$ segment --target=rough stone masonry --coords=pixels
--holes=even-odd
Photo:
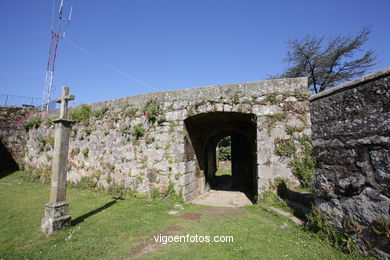
[[[336,227],[342,228],[360,240],[362,249],[376,248],[389,257],[390,253],[390,112],[390,67],[379,71],[321,93],[311,98],[311,109],[312,131],[314,150],[318,165],[315,180],[316,205],[331,218]]]
[[[154,191],[165,192],[170,186],[187,201],[191,201],[213,184],[217,161],[215,151],[218,140],[227,135],[231,135],[233,148],[236,152],[232,164],[235,181],[251,190],[255,198],[267,189],[271,181],[278,176],[287,178],[298,184],[289,167],[291,156],[277,155],[274,148],[280,143],[288,143],[294,147],[293,153],[299,153],[302,147],[298,138],[303,135],[310,135],[310,125],[307,78],[294,78],[196,88],[146,94],[71,108],[71,119],[76,121],[71,132],[68,163],[68,181],[103,187],[118,185],[149,196]],[[25,113],[11,129],[3,124],[0,129],[0,140],[20,165],[25,167],[34,177],[42,180],[50,178],[53,148],[53,121],[58,115],[58,111],[46,112]]]

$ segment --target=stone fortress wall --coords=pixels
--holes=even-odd
[[[88,120],[77,122],[71,132],[68,166],[68,182],[92,182],[100,186],[120,185],[149,196],[153,190],[166,191],[170,185],[188,202],[206,190],[208,172],[212,167],[205,168],[206,163],[200,161],[204,150],[210,143],[199,143],[212,138],[208,134],[207,125],[220,121],[227,124],[230,114],[240,122],[240,118],[250,119],[255,131],[252,137],[254,153],[253,157],[256,188],[259,194],[268,188],[270,181],[278,176],[288,178],[297,184],[297,180],[292,174],[289,165],[292,157],[275,155],[275,146],[279,140],[288,140],[296,146],[296,153],[300,153],[301,145],[298,140],[303,134],[310,135],[310,122],[307,83],[307,78],[279,79],[266,81],[206,87],[145,94],[91,104]],[[40,112],[29,112],[21,109],[15,124],[2,123],[0,129],[0,139],[2,144],[12,154],[15,161],[22,165],[36,177],[50,179],[53,146],[54,126],[52,121],[57,115],[58,111]],[[210,115],[201,122],[205,126],[202,140],[196,141],[188,133],[196,131],[187,128],[185,120],[199,115]],[[143,109],[148,102],[158,106],[156,120],[151,120],[151,116]],[[26,131],[23,127],[23,122],[40,117],[41,122]],[[226,132],[220,127],[215,132],[220,135]]]
[[[390,241],[383,236],[378,237],[374,229],[381,229],[380,225],[390,225],[390,67],[384,69],[323,92],[310,98],[310,105],[312,125],[312,135],[315,155],[317,160],[317,169],[314,188],[316,199],[316,205],[331,218],[335,226],[343,229],[357,237],[363,237],[367,242],[363,247],[373,246],[390,254]]]

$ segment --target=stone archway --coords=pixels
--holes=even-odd
[[[225,136],[230,135],[232,139],[232,174],[231,181],[233,190],[245,192],[250,199],[254,201],[257,196],[257,185],[256,124],[255,115],[236,112],[208,112],[189,117],[184,122],[200,168],[203,172],[205,177],[204,180],[207,188],[217,189],[221,189],[221,184],[215,174],[217,170],[216,150],[216,146],[219,140]]]

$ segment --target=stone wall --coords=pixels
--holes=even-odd
[[[241,115],[249,115],[255,128],[253,139],[256,185],[259,194],[266,189],[273,178],[280,176],[298,182],[291,172],[289,165],[292,157],[275,155],[275,144],[277,140],[290,140],[296,147],[297,154],[301,148],[298,138],[305,134],[310,134],[309,104],[306,78],[295,78],[226,85],[162,92],[128,97],[84,106],[85,110],[89,109],[87,120],[79,119],[73,127],[71,134],[68,167],[68,181],[95,183],[99,186],[121,185],[147,195],[154,189],[163,192],[171,185],[188,201],[193,199],[206,190],[206,169],[201,167],[200,159],[194,150],[194,146],[201,147],[191,140],[184,121],[198,115],[219,113],[229,117],[230,113],[239,119]],[[54,129],[52,121],[57,115],[58,111],[35,112],[27,113],[21,122],[17,120],[12,134],[1,132],[6,148],[11,151],[20,151],[19,158],[23,158],[23,163],[28,171],[42,179],[49,179],[51,171]],[[40,124],[25,131],[22,126],[22,121],[40,118]],[[144,110],[147,103],[152,104],[157,108],[156,113]],[[206,139],[210,138],[206,125],[203,135]],[[71,109],[78,110],[80,106]]]
[[[356,237],[365,240],[367,244],[361,243],[362,248],[366,249],[373,246],[390,254],[390,243],[388,235],[379,236],[374,231],[383,228],[386,224],[390,226],[390,67],[329,90],[318,95],[311,97],[311,116],[314,151],[317,158],[317,170],[315,182],[316,205],[332,219],[336,227],[342,228]]]

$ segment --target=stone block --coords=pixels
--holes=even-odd
[[[270,115],[282,113],[283,112],[282,108],[276,105],[253,105],[252,112],[258,116]]]
[[[69,203],[64,201],[62,202],[50,202],[46,204],[45,209],[45,215],[41,222],[41,231],[48,234],[52,234],[53,233],[59,231],[68,227],[71,225],[71,217],[72,216],[68,215],[68,211]]]

